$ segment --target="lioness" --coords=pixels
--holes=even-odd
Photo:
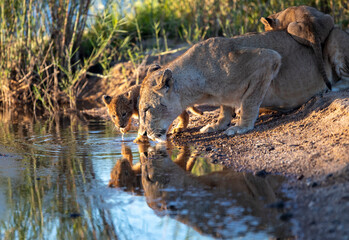
[[[284,31],[270,31],[265,33],[255,34],[249,34],[232,38],[212,38],[194,45],[183,55],[159,70],[155,71],[146,77],[142,84],[139,105],[141,130],[140,134],[147,134],[150,138],[159,141],[166,141],[166,131],[173,120],[186,108],[195,104],[201,104],[222,105],[222,111],[217,123],[203,127],[200,132],[210,132],[224,129],[227,135],[241,134],[253,129],[260,107],[286,110],[295,108],[303,104],[316,94],[325,90],[326,86],[322,80],[321,74],[316,66],[316,57],[312,50],[294,41],[292,37]],[[336,75],[343,80],[340,88],[349,88],[348,79],[349,35],[336,27],[330,34],[324,46],[325,69],[329,76],[330,81],[335,81]],[[239,123],[228,128],[234,108],[240,108],[241,115]],[[332,73],[332,66],[336,69]]]
[[[125,92],[119,95],[112,97],[107,95],[103,95],[102,99],[108,110],[108,114],[109,114],[116,127],[119,128],[122,133],[126,133],[130,130],[131,126],[132,117],[138,119],[139,114],[138,107],[139,101],[139,96],[141,85],[136,85],[131,87]],[[186,128],[189,122],[189,114],[184,110],[178,118],[178,123],[176,127],[172,131],[173,133],[181,131]],[[198,109],[194,107],[190,107],[188,110],[197,115],[201,115],[204,113]],[[140,142],[147,141],[146,137],[138,135],[134,142]],[[161,67],[157,65],[153,65],[148,69],[148,74],[160,68]]]
[[[287,29],[287,31],[294,39],[300,43],[313,48],[316,58],[318,67],[325,83],[331,91],[332,86],[328,78],[324,66],[321,43],[323,44],[334,26],[334,19],[329,15],[323,13],[312,7],[306,6],[296,6],[294,7],[290,7],[278,13],[271,15],[266,18],[261,18],[262,23],[265,25],[265,31],[276,30],[283,30]]]

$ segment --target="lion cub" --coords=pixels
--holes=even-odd
[[[119,95],[112,97],[107,95],[103,95],[103,103],[107,106],[108,112],[110,116],[116,127],[118,127],[122,133],[126,133],[130,130],[132,117],[138,119],[139,115],[138,104],[141,85],[137,85],[131,87],[125,92]],[[181,131],[186,128],[189,122],[189,114],[184,110],[181,115],[178,117],[179,121],[176,127],[171,131],[174,133]],[[194,107],[190,107],[189,110],[193,113],[197,115],[202,115],[203,112]],[[134,142],[141,142],[149,140],[146,137],[138,135]]]
[[[287,29],[287,32],[298,42],[303,45],[309,46],[313,48],[316,58],[318,68],[328,88],[331,90],[332,87],[330,81],[328,80],[324,66],[322,50],[322,46],[321,46],[329,35],[334,26],[334,19],[329,15],[323,13],[314,8],[307,6],[294,6],[286,9],[278,13],[271,15],[266,18],[261,17],[261,21],[265,26],[265,31],[276,30],[282,30]]]

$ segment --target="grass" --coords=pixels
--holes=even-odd
[[[141,63],[142,59],[148,54],[159,54],[170,51],[175,47],[177,42],[185,42],[193,44],[209,37],[218,36],[230,37],[248,32],[263,32],[263,27],[259,20],[263,16],[267,16],[291,6],[307,4],[332,15],[339,26],[343,28],[349,28],[349,2],[342,0],[290,0],[286,1],[276,0],[245,0],[241,1],[215,0],[179,0],[175,1],[165,0],[126,0],[122,1],[112,0],[107,1],[103,11],[94,11],[92,1],[68,0],[63,1],[51,0],[46,1],[32,0],[5,0],[0,2],[0,104],[7,107],[28,105],[35,111],[50,113],[66,108],[76,110],[76,98],[84,88],[87,76],[106,76],[111,66],[118,62],[131,60],[135,66]],[[146,44],[149,40],[152,44]]]

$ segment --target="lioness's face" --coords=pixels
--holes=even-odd
[[[107,106],[108,112],[110,116],[116,127],[120,129],[120,131],[124,133],[127,132],[128,128],[127,127],[131,119],[133,112],[133,104],[132,100],[128,98],[129,97],[123,95],[119,95],[114,97],[106,96],[107,95],[103,96],[103,100],[106,106]]]
[[[179,94],[174,91],[174,83],[171,70],[167,69],[165,70],[159,70],[148,74],[144,81],[143,81],[140,93],[139,107],[140,121],[140,134],[145,136],[145,132],[150,139],[161,142],[166,140],[166,134],[170,125],[177,116],[183,111],[180,102]]]

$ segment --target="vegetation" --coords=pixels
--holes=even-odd
[[[90,151],[97,148],[83,146],[89,140],[93,139],[89,144],[96,144],[95,136],[91,135],[89,126],[83,123],[74,115],[63,117],[55,116],[49,119],[40,121],[31,116],[21,115],[20,120],[14,123],[12,117],[9,113],[5,114],[0,114],[0,146],[8,146],[19,155],[15,156],[11,154],[7,160],[1,159],[10,164],[6,167],[13,173],[5,174],[1,169],[0,180],[0,188],[2,195],[2,204],[0,222],[0,231],[1,239],[118,239],[117,234],[123,233],[121,225],[125,214],[112,213],[109,207],[103,203],[106,185],[100,179],[96,180],[95,157],[96,152]],[[115,138],[114,127],[111,123],[105,126],[99,126],[103,133],[101,138],[108,139]],[[104,154],[103,164],[110,165],[115,162],[115,156]],[[109,172],[105,171],[105,175],[109,176]],[[33,140],[29,143],[27,139]]]
[[[266,16],[291,6],[304,4],[313,6],[322,11],[332,15],[339,26],[343,28],[349,28],[349,3],[345,0],[289,0],[285,1],[277,0],[180,0],[176,1],[164,0],[126,0],[122,1],[112,0],[105,1],[104,10],[96,11],[92,0],[67,0],[63,1],[53,0],[1,0],[0,12],[0,104],[5,107],[16,105],[28,106],[35,111],[51,112],[65,108],[76,109],[77,98],[86,85],[86,80],[90,76],[106,76],[110,67],[118,61],[130,60],[136,65],[148,54],[157,54],[174,48],[178,42],[186,42],[191,44],[212,36],[224,36],[228,37],[254,31],[263,31],[263,27],[259,20],[261,16]]]

